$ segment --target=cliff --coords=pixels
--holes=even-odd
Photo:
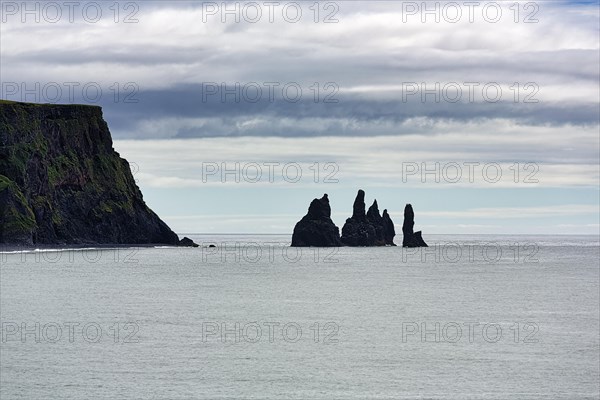
[[[340,240],[339,228],[335,225],[331,219],[331,210],[329,202],[328,195],[325,193],[321,199],[314,199],[309,206],[308,212],[295,226],[293,233],[291,246],[296,247],[335,247],[343,245]]]
[[[178,237],[145,203],[141,192],[136,184],[127,161],[114,150],[111,136],[99,106],[34,104],[0,101],[0,243],[25,245],[46,244],[179,244]]]

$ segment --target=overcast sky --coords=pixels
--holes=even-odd
[[[368,1],[304,2],[151,2],[80,3],[72,9],[62,2],[3,2],[0,32],[0,76],[3,99],[101,105],[115,141],[115,148],[130,161],[148,204],[178,232],[235,232],[290,233],[313,198],[328,192],[339,228],[351,212],[356,189],[365,189],[368,203],[377,198],[381,209],[387,208],[401,232],[403,204],[410,202],[415,208],[417,228],[429,233],[599,233],[599,167],[600,59],[598,2],[480,2],[476,6],[461,2],[420,2]],[[224,167],[239,172],[222,175]]]

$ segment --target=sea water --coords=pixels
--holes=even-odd
[[[595,236],[425,236],[431,247],[424,249],[382,248],[290,249],[290,236],[248,235],[191,235],[200,248],[38,249],[9,249],[0,254],[0,308],[2,331],[0,358],[0,399],[351,399],[594,399],[599,397],[599,238]]]

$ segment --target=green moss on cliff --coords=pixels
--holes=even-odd
[[[49,182],[52,186],[56,186],[67,181],[68,181],[70,175],[79,173],[80,163],[77,156],[71,151],[66,154],[62,154],[55,158],[55,160],[52,164],[48,166],[48,174]]]
[[[4,225],[4,233],[12,235],[30,235],[37,225],[33,213],[30,208],[24,203],[26,212],[20,211],[17,207],[13,206],[9,207],[5,212],[5,216],[4,217],[6,221]]]
[[[34,214],[25,197],[19,188],[14,182],[4,175],[0,175],[0,202],[2,206],[0,213],[0,237],[11,237],[16,238],[19,243],[26,243],[30,242],[34,231],[37,226]]]
[[[100,108],[95,106],[35,104],[0,101],[0,198],[0,208],[3,220],[0,226],[0,243],[23,242],[27,240],[43,243],[121,243],[125,244],[152,243],[176,244],[179,238],[145,204],[127,163],[114,151],[110,134]]]
[[[6,189],[7,189],[11,182],[8,178],[2,175],[0,175],[0,192]]]

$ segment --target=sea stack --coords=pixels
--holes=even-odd
[[[367,220],[365,209],[365,201],[364,203],[365,193],[363,190],[359,190],[355,199],[353,206],[353,213],[351,217],[347,219],[342,229],[342,235],[341,239],[343,244],[349,246],[371,246],[375,245],[376,237],[376,230]]]
[[[384,225],[383,218],[380,213],[378,207],[377,200],[374,200],[373,204],[369,208],[367,212],[367,221],[372,225],[375,230],[375,246],[382,246],[386,244],[385,241]]]
[[[413,232],[414,222],[414,212],[411,204],[407,204],[404,211],[403,234],[403,247],[429,247],[422,238],[421,231]]]
[[[178,236],[147,206],[131,172],[129,163],[114,150],[111,135],[99,106],[18,103],[0,100],[0,243],[18,245],[120,244],[125,245],[156,244],[181,245]],[[192,245],[189,239],[183,245]]]
[[[395,235],[395,231],[394,224],[389,215],[386,208],[384,210],[382,218],[384,234],[384,240],[386,245],[396,246],[393,241]]]
[[[308,212],[296,225],[293,233],[291,246],[296,247],[337,247],[342,245],[340,238],[339,229],[331,219],[331,210],[329,202],[328,195],[325,193],[321,199],[314,199],[309,206]]]
[[[393,224],[386,210],[383,217],[380,214],[376,199],[365,214],[365,191],[359,190],[353,205],[353,213],[352,217],[347,219],[342,231],[341,242],[348,246],[377,246],[394,245],[393,238],[395,235]]]

